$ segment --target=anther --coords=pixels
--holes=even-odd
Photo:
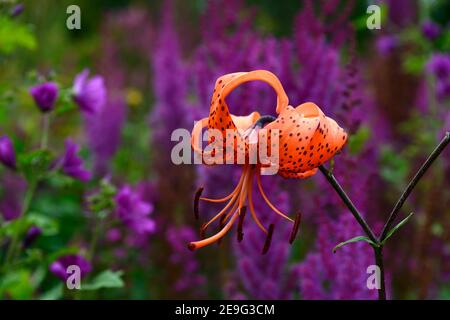
[[[203,187],[199,187],[196,192],[195,194],[194,203],[194,215],[196,220],[200,219],[199,218],[199,200],[203,191],[204,188]]]
[[[274,224],[270,224],[268,231],[268,232],[264,245],[262,252],[263,255],[265,255],[268,251],[270,247],[271,242],[274,229]]]
[[[292,231],[291,232],[289,240],[289,243],[292,244],[295,239],[298,232],[301,220],[301,212],[298,212],[295,218],[295,220]]]
[[[238,242],[241,242],[243,239],[244,234],[243,233],[243,224],[246,212],[246,208],[245,206],[240,209],[239,216],[238,226],[237,237]]]

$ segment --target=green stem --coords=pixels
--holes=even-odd
[[[4,270],[6,271],[9,265],[13,262],[17,252],[16,252],[19,244],[20,236],[24,230],[26,220],[25,216],[28,211],[33,197],[35,192],[37,183],[35,182],[31,182],[29,187],[25,195],[23,204],[21,214],[17,219],[16,223],[17,221],[18,226],[16,231],[12,236],[12,238],[6,254],[4,266]]]
[[[97,213],[94,213],[94,229],[90,245],[90,248],[88,254],[88,258],[92,263],[95,252],[99,237],[101,233],[102,229],[102,221],[97,216],[96,217]]]
[[[41,149],[47,149],[48,144],[48,140],[50,123],[50,116],[48,113],[44,113],[42,117],[42,130],[41,145]]]
[[[378,290],[378,300],[386,300],[386,292],[385,279],[385,275],[383,257],[383,246],[378,246],[380,247],[373,247],[374,250],[375,260],[376,265],[379,267],[380,271],[380,287]]]

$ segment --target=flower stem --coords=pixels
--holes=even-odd
[[[20,234],[24,231],[25,223],[26,221],[25,216],[28,211],[35,192],[36,187],[37,183],[35,182],[31,182],[29,187],[25,195],[23,204],[21,214],[17,219],[16,223],[17,221],[18,226],[15,233],[14,231],[11,241],[6,254],[4,265],[4,270],[6,271],[8,267],[13,261],[15,257],[20,238]]]
[[[87,257],[92,263],[99,237],[102,232],[102,219],[101,219],[96,215],[99,213],[94,213],[94,228],[92,236],[88,254]]]
[[[351,212],[366,234],[369,239],[378,245],[378,240],[374,234],[372,230],[352,202],[339,183],[336,179],[334,175],[323,166],[320,166],[319,169],[324,175],[328,181],[336,191],[345,204]]]
[[[384,226],[379,239],[380,242],[384,241],[387,235],[398,215],[404,203],[407,199],[416,185],[432,164],[439,156],[447,146],[450,141],[450,132],[447,132],[444,137],[438,145],[422,165],[410,182],[398,200],[393,209],[385,225]]]
[[[378,300],[386,300],[386,296],[385,277],[384,267],[383,256],[383,246],[378,246],[380,247],[373,247],[375,256],[375,262],[378,267],[379,267],[380,275],[380,287],[378,290]]]
[[[48,140],[50,123],[50,116],[48,113],[44,113],[42,117],[42,127],[41,146],[40,144],[41,149],[47,149],[48,144]]]

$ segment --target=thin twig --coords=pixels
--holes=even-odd
[[[386,238],[387,234],[391,228],[399,213],[404,203],[407,199],[416,185],[432,164],[438,157],[450,142],[450,132],[446,132],[445,136],[434,150],[423,164],[409,183],[398,200],[391,213],[388,220],[384,226],[379,239],[379,242],[381,242]]]
[[[324,166],[319,166],[320,171],[322,172],[328,181],[333,187],[336,191],[345,204],[349,209],[366,234],[370,240],[377,244],[378,244],[378,240],[374,234],[372,230],[359,212],[345,192],[336,179],[332,173],[327,170]]]

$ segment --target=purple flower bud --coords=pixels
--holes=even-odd
[[[76,76],[74,82],[73,86],[74,100],[79,106],[82,111],[93,114],[96,113],[102,109],[106,101],[106,90],[103,77],[96,75],[89,79],[89,70],[86,69]]]
[[[4,164],[6,166],[12,169],[16,169],[16,158],[14,148],[12,142],[9,137],[5,135],[5,136],[0,137],[0,162]]]
[[[70,274],[67,272],[67,268],[72,265],[78,266],[80,269],[81,277],[83,277],[87,274],[92,271],[92,267],[89,261],[80,255],[66,255],[68,256],[63,256],[58,259],[49,266],[49,270],[56,276],[65,282]]]
[[[441,29],[439,25],[429,20],[425,22],[424,22],[422,26],[422,32],[425,37],[431,40],[432,40],[439,36],[441,31]]]
[[[27,233],[25,237],[23,245],[25,248],[30,246],[42,233],[42,231],[39,227],[35,226],[31,226],[27,232]]]
[[[91,176],[90,172],[83,168],[83,162],[81,158],[77,154],[80,147],[69,139],[67,139],[65,143],[65,149],[66,147],[65,153],[61,160],[62,171],[67,175],[79,180],[86,182],[86,181],[90,180]]]
[[[56,84],[52,82],[45,82],[47,83],[40,84],[33,87],[29,91],[33,98],[36,104],[42,112],[48,112],[53,110],[56,100],[58,96],[58,88]]]
[[[24,10],[24,5],[21,3],[20,3],[13,6],[10,11],[10,16],[12,17],[16,17],[20,15]]]

